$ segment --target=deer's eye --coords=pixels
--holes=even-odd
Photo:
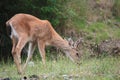
[[[26,80],[27,78],[25,75],[23,79]]]
[[[77,56],[79,57],[79,54],[77,52],[76,55]]]

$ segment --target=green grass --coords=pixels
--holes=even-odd
[[[77,33],[81,32],[85,35],[82,37],[86,40],[88,40],[96,43],[100,43],[100,42],[111,38],[114,39],[119,39],[120,35],[120,28],[117,26],[113,25],[109,25],[103,22],[95,22],[88,25],[86,25],[84,19],[83,21],[79,20],[76,20],[75,18],[74,22],[74,26],[77,26],[75,27],[76,29],[75,30],[79,32]]]
[[[100,43],[99,42],[106,39],[110,37],[110,35],[108,31],[109,31],[109,29],[108,25],[105,24],[101,22],[98,22],[94,23],[90,24],[92,25],[87,26],[82,30],[88,34],[85,36],[88,40],[92,40],[96,42],[96,43]]]
[[[46,67],[44,66],[43,65],[39,58],[34,61],[35,66],[29,66],[27,67],[25,75],[28,76],[32,75],[34,74],[39,76],[47,76],[47,78],[45,79],[42,77],[41,78],[41,80],[69,80],[69,78],[72,78],[72,80],[119,80],[120,78],[120,57],[116,58],[117,57],[106,56],[108,57],[96,58],[97,57],[86,59],[88,58],[81,58],[81,64],[79,65],[75,64],[68,59],[63,57],[58,59],[57,61],[51,60],[47,60],[46,65]],[[17,74],[16,67],[14,64],[14,63],[9,62],[5,63],[3,61],[0,65],[0,78],[10,77],[13,80],[19,80],[20,76]]]

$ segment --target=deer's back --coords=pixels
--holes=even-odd
[[[31,15],[27,14],[17,14],[11,18],[8,22],[9,24],[13,24],[12,25],[18,34],[19,35],[24,35],[24,34],[29,36],[29,37],[34,38],[45,39],[43,40],[47,39],[50,39],[51,38],[54,31],[53,27],[52,29],[50,22],[49,24],[49,21],[45,20],[41,20]]]

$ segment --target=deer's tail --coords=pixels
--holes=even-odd
[[[9,23],[9,21],[7,21],[6,24],[6,30],[8,35],[10,36],[11,34],[11,30],[12,32],[11,27]]]

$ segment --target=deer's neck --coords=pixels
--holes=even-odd
[[[63,50],[69,50],[70,48],[69,44],[68,43],[68,42],[58,35],[59,36],[54,37],[53,42],[52,40],[52,45]]]
[[[61,37],[51,26],[51,31],[52,35],[51,44],[52,45],[63,50],[70,50],[71,47],[69,46],[68,42]]]

